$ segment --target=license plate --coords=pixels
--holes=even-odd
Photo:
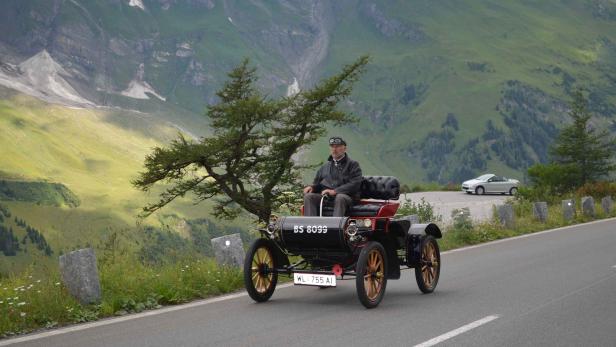
[[[299,285],[325,286],[336,287],[336,276],[334,275],[310,274],[308,273],[294,273],[294,284]]]

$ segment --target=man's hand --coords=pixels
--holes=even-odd
[[[322,196],[323,195],[335,196],[336,195],[336,191],[333,189],[326,189],[321,192]]]
[[[313,191],[313,187],[311,186],[306,186],[303,190],[304,194],[312,193]]]

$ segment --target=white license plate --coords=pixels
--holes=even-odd
[[[334,275],[310,274],[308,273],[294,273],[294,284],[299,285],[325,286],[329,286],[336,287],[336,276]]]

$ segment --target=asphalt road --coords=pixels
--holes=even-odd
[[[415,203],[420,203],[422,198],[433,206],[435,214],[442,216],[443,224],[448,224],[452,221],[451,214],[454,209],[460,209],[465,207],[469,208],[472,219],[476,221],[484,221],[492,218],[494,206],[502,205],[511,196],[507,195],[495,194],[478,195],[465,193],[461,191],[447,191],[445,192],[423,192],[403,194],[400,199],[405,198]]]
[[[386,295],[379,307],[367,311],[357,300],[353,281],[342,281],[340,287],[323,290],[317,288],[288,286],[277,290],[269,302],[256,304],[243,294],[237,294],[228,299],[199,302],[167,311],[152,311],[145,314],[97,323],[85,329],[81,326],[53,332],[55,336],[36,335],[24,337],[32,340],[20,342],[16,346],[339,346],[411,346],[422,343],[426,346],[438,342],[446,346],[616,346],[616,218],[448,252],[442,256],[443,265],[440,282],[435,293],[423,296],[417,288],[412,271],[403,271],[402,279],[388,282]],[[0,345],[24,340],[0,340]]]

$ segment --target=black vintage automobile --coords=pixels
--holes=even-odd
[[[361,189],[362,200],[348,211],[349,217],[331,217],[333,209],[323,197],[319,217],[289,216],[273,220],[266,228],[261,230],[262,237],[254,241],[247,253],[244,266],[244,276],[245,286],[250,297],[258,302],[265,302],[273,295],[279,275],[293,276],[295,285],[311,285],[321,287],[336,287],[337,281],[355,278],[358,297],[361,303],[368,308],[376,307],[383,298],[388,279],[399,279],[401,269],[414,267],[416,282],[423,293],[432,293],[438,282],[441,267],[439,247],[436,240],[442,237],[440,229],[433,223],[423,224],[415,223],[410,216],[395,217],[399,205],[400,183],[394,176],[368,176],[363,178]],[[299,261],[290,264],[289,256],[298,256]]]

